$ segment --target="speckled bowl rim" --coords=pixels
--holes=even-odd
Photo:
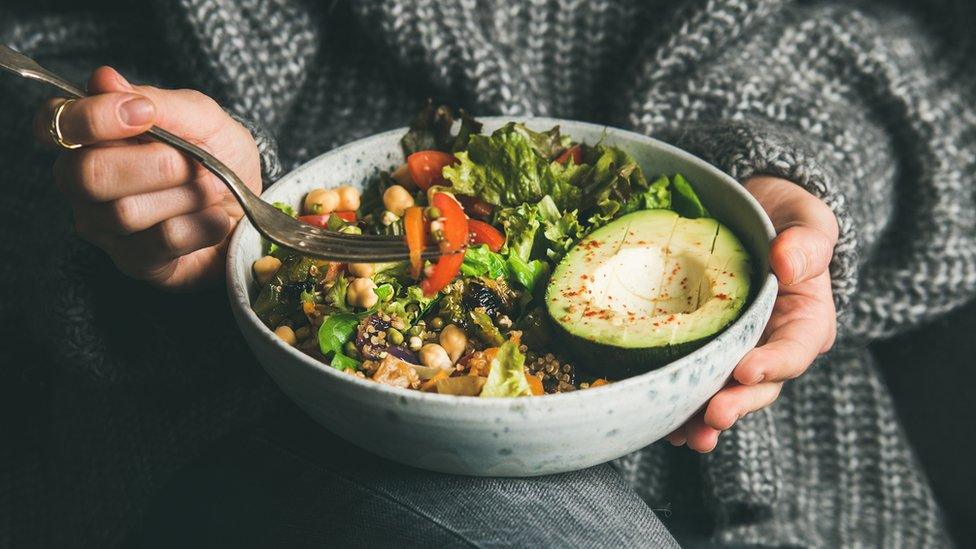
[[[501,411],[516,407],[524,411],[527,407],[543,408],[558,403],[569,406],[597,399],[612,398],[657,377],[667,376],[693,362],[698,356],[706,354],[711,347],[719,345],[732,336],[732,326],[760,313],[757,306],[767,294],[775,294],[778,289],[777,279],[771,272],[767,273],[760,288],[750,299],[750,303],[733,324],[726,327],[719,336],[693,352],[659,368],[596,388],[520,399],[465,397],[403,389],[378,383],[341,372],[283,342],[261,322],[251,308],[250,299],[243,277],[238,275],[234,267],[239,250],[239,242],[245,232],[255,230],[248,220],[244,219],[235,230],[228,247],[226,277],[231,306],[238,309],[240,319],[257,327],[260,334],[272,343],[281,354],[299,365],[310,367],[331,377],[339,383],[348,383],[391,396],[440,406],[472,408]],[[769,241],[775,237],[774,227],[757,200],[737,181],[711,164],[684,150],[656,139],[634,132],[600,124],[544,117],[497,117],[478,117],[484,122],[524,122],[530,124],[586,127],[591,130],[617,134],[623,139],[660,148],[667,153],[710,172],[744,200],[753,215],[758,217]],[[362,140],[385,139],[403,135],[408,128],[402,127],[362,138],[331,150],[316,157],[283,176],[264,192],[269,193],[279,186],[287,186],[296,177],[326,156],[341,155],[344,151],[358,146]]]

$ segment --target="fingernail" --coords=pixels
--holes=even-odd
[[[794,248],[789,250],[787,257],[792,269],[792,279],[789,284],[791,285],[796,283],[801,280],[805,272],[806,266],[806,256],[800,249]]]
[[[155,112],[153,103],[147,99],[142,97],[135,97],[126,101],[119,106],[119,115],[122,122],[129,126],[141,126],[152,122]]]

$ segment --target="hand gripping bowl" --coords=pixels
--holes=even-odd
[[[693,185],[712,215],[734,231],[749,249],[755,270],[753,295],[742,316],[716,338],[691,354],[658,369],[597,388],[540,397],[506,398],[463,397],[403,390],[342,373],[281,342],[250,310],[254,292],[252,263],[262,255],[260,236],[249,222],[243,220],[231,240],[228,257],[228,289],[234,316],[256,357],[282,390],[322,426],[361,447],[398,462],[440,472],[486,476],[532,476],[581,469],[625,455],[658,440],[683,423],[725,384],[736,363],[756,344],[771,313],[777,289],[767,263],[768,245],[775,232],[758,203],[732,178],[690,154],[646,136],[593,124],[544,118],[517,119],[536,131],[557,125],[576,139],[593,144],[602,138],[629,151],[649,174],[681,172]],[[282,178],[264,193],[264,199],[297,205],[310,188],[343,184],[360,185],[379,170],[389,170],[402,162],[399,140],[406,130],[400,129],[365,138],[321,155]],[[483,118],[488,133],[514,118]]]

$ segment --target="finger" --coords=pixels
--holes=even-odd
[[[783,381],[796,378],[805,371],[818,355],[825,352],[832,346],[836,333],[836,320],[832,301],[828,293],[824,301],[815,302],[800,296],[781,296],[775,305],[771,327],[763,344],[752,350],[742,359],[733,372],[733,379],[744,385],[753,385],[766,381]],[[777,319],[777,309],[781,313]]]
[[[770,253],[770,266],[781,282],[788,285],[794,285],[809,280],[826,272],[829,266],[835,242],[820,230],[802,225],[796,225],[786,229],[777,236],[771,244]]]
[[[212,247],[222,242],[230,232],[232,225],[230,218],[222,208],[215,206],[201,211],[167,219],[151,228],[127,237],[118,238],[110,251],[117,264],[125,273],[138,278],[144,278],[157,272],[161,266],[167,265],[175,259],[201,249]]]
[[[54,179],[69,198],[86,202],[106,202],[128,196],[171,188],[187,182],[198,175],[194,163],[171,147],[161,143],[148,143],[104,148],[85,148],[69,151],[59,156],[54,168]]]
[[[135,93],[106,93],[76,100],[63,109],[60,118],[60,128],[65,139],[70,142],[86,145],[134,137],[143,133],[152,126],[156,116],[156,108],[152,101],[146,97]]]
[[[703,418],[704,424],[709,428],[720,431],[727,430],[733,426],[737,420],[752,412],[756,411],[772,404],[778,397],[782,388],[782,383],[776,382],[769,382],[750,386],[734,384],[723,389],[712,398],[706,408]]]
[[[825,270],[839,233],[836,218],[831,210],[820,200],[802,188],[784,179],[763,176],[750,179],[744,184],[760,203],[769,216],[779,236],[774,242],[771,257],[772,267],[781,281],[787,284],[795,284],[817,276]]]
[[[38,110],[35,115],[32,126],[33,134],[37,143],[45,148],[52,149],[57,148],[50,130],[54,114],[58,106],[67,99],[62,98],[50,98]]]
[[[673,446],[679,447],[685,444],[687,440],[685,433],[685,429],[684,424],[665,437]]]
[[[198,212],[220,204],[226,194],[226,188],[213,177],[206,176],[188,183],[162,190],[126,196],[113,201],[101,203],[80,203],[76,205],[76,215],[86,218],[93,229],[117,236],[131,235],[148,229],[168,219]]]
[[[700,453],[707,453],[712,451],[716,446],[720,432],[704,423],[703,414],[700,412],[686,423],[685,430],[687,437],[687,447]]]
[[[89,91],[93,93],[120,92],[137,93],[150,99],[156,107],[156,119],[155,124],[185,138],[195,141],[201,141],[217,133],[228,119],[217,103],[206,95],[194,90],[166,90],[150,86],[131,85],[118,71],[110,67],[104,66],[93,71],[88,84]]]

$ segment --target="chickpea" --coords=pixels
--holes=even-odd
[[[275,334],[283,341],[289,345],[293,345],[297,342],[297,338],[295,333],[292,328],[286,325],[281,325],[275,330]]]
[[[269,255],[256,260],[253,265],[255,277],[260,284],[267,284],[276,273],[281,266],[282,262],[278,259]]]
[[[467,344],[467,337],[464,331],[454,324],[449,324],[442,329],[439,339],[441,345],[448,354],[452,362],[457,362],[464,352]]]
[[[335,190],[329,189],[320,188],[311,190],[306,196],[304,202],[305,213],[317,215],[325,215],[334,211],[339,207],[340,201],[340,196]]]
[[[347,266],[348,273],[354,276],[362,278],[365,277],[370,277],[374,272],[374,266],[370,263],[349,263]]]
[[[383,203],[386,209],[392,212],[398,216],[402,217],[406,208],[414,206],[415,202],[413,197],[410,192],[400,185],[392,185],[383,192]]]
[[[375,292],[376,284],[369,278],[357,278],[350,283],[347,291],[346,300],[349,305],[366,308],[370,308],[377,303],[378,297]]]
[[[334,190],[338,195],[339,201],[336,209],[340,211],[354,211],[359,209],[361,201],[360,191],[354,187],[348,186],[340,186]]]
[[[423,345],[419,352],[419,357],[422,364],[428,367],[443,369],[448,369],[452,367],[453,363],[446,350],[441,345],[434,343],[430,343]]]
[[[420,350],[423,346],[423,341],[421,337],[417,336],[410,336],[408,341],[408,345],[409,349],[416,352]]]
[[[391,173],[391,177],[400,185],[408,189],[415,189],[416,185],[413,180],[409,170],[409,166],[405,163],[404,163]]]

